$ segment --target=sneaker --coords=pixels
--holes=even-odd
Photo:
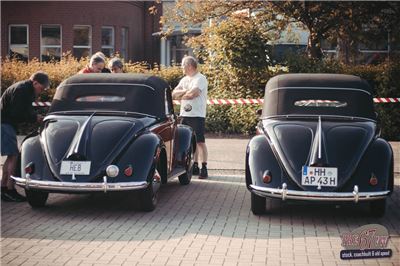
[[[206,179],[208,176],[208,171],[206,167],[206,166],[203,165],[203,166],[200,171],[199,179]]]
[[[199,175],[200,171],[199,166],[198,168],[198,163],[194,162],[192,170],[192,174],[195,175]]]
[[[13,190],[8,190],[4,192],[2,192],[2,197],[1,195],[2,200],[6,201],[17,202],[22,202],[26,201],[26,197],[23,196],[18,193],[16,189],[11,189]]]

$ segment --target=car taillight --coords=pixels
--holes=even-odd
[[[369,180],[370,185],[374,186],[378,184],[378,180],[376,176],[374,175],[373,174]]]
[[[270,183],[272,180],[272,174],[270,170],[266,170],[263,175],[263,182],[266,183]]]
[[[35,169],[34,164],[35,163],[32,162],[28,163],[25,167],[25,173],[28,174],[33,174]]]
[[[125,168],[124,173],[124,175],[128,177],[133,175],[133,167],[130,165],[129,165]]]

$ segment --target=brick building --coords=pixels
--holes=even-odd
[[[20,1],[1,1],[1,54],[3,58],[10,55],[17,56],[24,60],[38,58],[42,61],[46,61],[52,58],[59,59],[63,53],[70,51],[75,57],[89,56],[96,52],[101,51],[108,56],[118,52],[125,60],[140,61],[146,61],[150,63],[159,62],[160,56],[160,40],[151,35],[159,30],[159,23],[160,13],[155,16],[151,15],[148,10],[155,3],[151,1],[110,1],[106,2],[88,1],[46,1],[36,2]]]

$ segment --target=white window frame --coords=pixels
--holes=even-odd
[[[77,45],[76,46],[73,42],[73,46],[72,49],[74,50],[75,48],[79,49],[80,48],[89,48],[89,55],[93,54],[92,53],[92,26],[90,25],[73,25],[73,37],[74,39],[74,34],[75,28],[82,27],[89,27],[89,46]],[[73,54],[73,51],[72,52]]]
[[[62,25],[60,24],[41,24],[40,27],[40,62],[42,62],[42,54],[43,48],[60,48],[60,60],[62,57]],[[43,31],[42,33],[43,26],[59,26],[60,30],[60,44],[58,45],[44,45],[42,42],[43,37],[42,35]]]
[[[121,27],[120,37],[121,39],[120,45],[121,45],[120,49],[121,55],[121,57],[125,59],[127,61],[129,57],[129,53],[128,49],[129,45],[129,28],[127,27]],[[125,46],[125,54],[122,54],[122,48],[124,44]],[[123,31],[125,31],[125,36],[122,35]],[[125,42],[126,39],[126,44]],[[123,38],[124,37],[126,38]]]
[[[8,55],[12,54],[11,53],[11,47],[21,47],[25,48],[26,47],[28,51],[28,55],[27,56],[29,61],[29,25],[27,24],[10,24],[8,30],[9,28],[9,32],[8,45],[9,43],[8,50]],[[27,31],[27,43],[26,45],[16,44],[11,44],[11,27],[15,27],[17,26],[21,27],[22,26],[26,27]]]
[[[104,49],[112,49],[112,53],[109,55],[111,56],[111,54],[116,54],[115,53],[115,28],[112,26],[102,26],[101,29],[102,32],[104,28],[105,29],[111,29],[112,33],[112,38],[111,45],[105,45],[101,44],[101,50]]]

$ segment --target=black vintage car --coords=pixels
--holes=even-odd
[[[372,90],[366,81],[356,76],[333,74],[287,74],[274,77],[266,85],[263,110],[257,128],[257,135],[251,139],[247,147],[245,168],[247,188],[251,191],[251,209],[254,214],[260,214],[270,210],[276,200],[340,202],[368,202],[372,214],[379,216],[384,215],[387,198],[393,190],[393,153],[390,144],[380,137],[377,125],[377,117],[373,105]]]
[[[76,193],[139,190],[137,195],[143,210],[150,211],[155,208],[157,201],[157,193],[161,183],[166,183],[167,179],[178,176],[181,184],[186,185],[190,183],[192,174],[193,155],[196,145],[195,137],[191,128],[177,123],[177,118],[174,114],[170,88],[164,80],[158,77],[134,74],[81,74],[69,78],[61,83],[57,89],[50,109],[39,132],[25,138],[21,148],[21,177],[12,177],[20,187],[25,188],[28,202],[33,207],[40,207],[45,205],[49,193]]]

